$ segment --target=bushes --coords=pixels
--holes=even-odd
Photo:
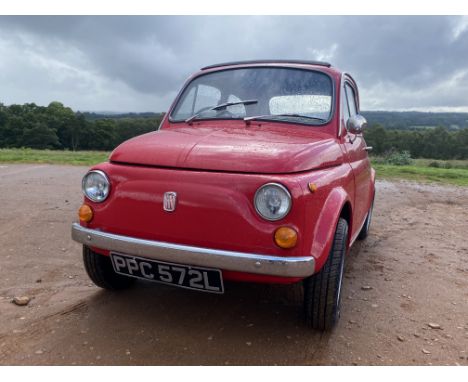
[[[412,163],[413,162],[409,151],[405,150],[400,152],[396,151],[390,151],[385,154],[382,159],[381,163],[386,164],[396,165],[398,166],[411,165]]]
[[[428,165],[428,167],[438,168],[442,168],[449,169],[453,168],[453,165],[449,162],[443,162],[435,161],[431,161]]]

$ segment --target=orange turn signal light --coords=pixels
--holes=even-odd
[[[86,223],[91,221],[93,217],[93,212],[92,208],[88,205],[87,204],[83,204],[80,208],[78,212],[78,214],[80,221],[85,222],[87,222]]]
[[[317,185],[314,183],[310,182],[309,184],[308,182],[308,187],[311,192],[313,193],[317,191]]]
[[[291,248],[295,246],[297,242],[297,233],[294,229],[287,227],[280,227],[275,231],[274,240],[275,238],[275,243],[280,247],[286,249]]]

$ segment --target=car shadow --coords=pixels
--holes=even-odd
[[[94,343],[94,347],[110,348],[118,353],[108,364],[122,363],[122,354],[128,350],[134,357],[131,364],[282,364],[313,362],[313,356],[322,341],[326,342],[330,334],[315,332],[304,324],[302,306],[302,288],[300,284],[290,285],[262,285],[247,283],[225,283],[225,294],[219,295],[191,291],[139,280],[131,289],[119,292],[98,291],[87,299],[84,317],[80,324],[81,332]]]
[[[302,303],[303,292],[301,283],[290,285],[278,285],[225,282],[225,294],[220,295],[187,290],[139,280],[132,289],[116,292],[98,290],[86,299],[84,314],[79,326],[83,337],[89,338],[88,342],[107,353],[108,358],[102,358],[103,362],[109,364],[222,365],[322,364],[333,351],[341,323],[332,331],[323,333],[312,330],[304,323]],[[354,259],[359,253],[360,243],[353,247],[347,262],[347,272],[352,272]],[[342,312],[346,313],[350,303],[345,300]]]

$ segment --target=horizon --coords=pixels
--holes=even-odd
[[[167,110],[163,111],[151,111],[147,110],[139,111],[132,111],[102,110],[81,110],[72,108],[71,106],[67,105],[62,102],[57,100],[53,100],[46,105],[42,105],[34,102],[29,102],[8,104],[4,103],[0,100],[0,105],[4,106],[9,107],[13,105],[17,105],[34,104],[39,107],[47,107],[51,103],[56,102],[60,103],[65,107],[72,109],[76,113],[90,113],[104,115],[136,114],[163,114],[167,113]],[[468,114],[468,109],[463,111],[449,110],[450,111],[438,110],[396,110],[374,109],[362,109],[361,112],[366,113],[370,112],[389,113],[415,113],[438,114]]]

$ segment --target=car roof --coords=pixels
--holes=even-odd
[[[253,60],[239,61],[227,62],[216,64],[211,65],[201,68],[202,71],[215,68],[229,66],[245,65],[270,64],[291,64],[308,65],[321,66],[329,68],[332,66],[330,63],[322,61],[298,60],[271,59],[266,59],[264,60]]]

